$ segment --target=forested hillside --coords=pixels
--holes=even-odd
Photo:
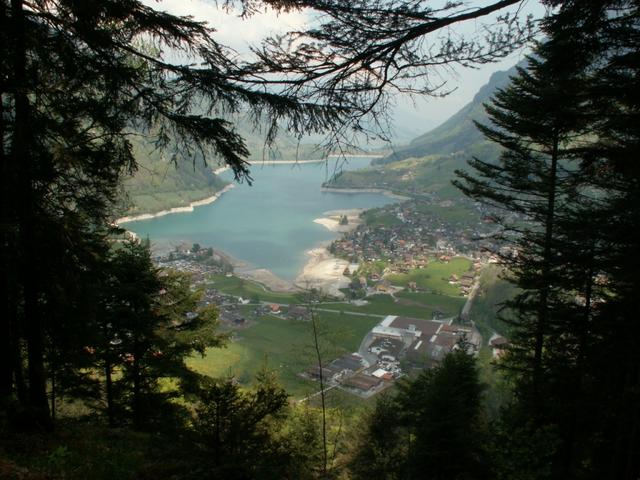
[[[192,202],[212,196],[228,183],[213,173],[221,164],[220,159],[213,156],[205,164],[201,155],[196,154],[191,161],[175,161],[168,152],[162,152],[135,136],[133,147],[138,168],[134,174],[125,178],[123,182],[123,196],[117,211],[121,214],[132,215],[147,213],[153,213],[174,207],[185,206]],[[239,131],[246,140],[249,153],[248,160],[252,162],[260,162],[264,160],[288,160],[322,158],[322,151],[308,139],[301,145],[296,140],[285,132],[279,135],[277,141],[271,146],[265,146],[264,135],[245,124],[239,124]]]
[[[122,185],[124,192],[120,209],[121,214],[134,215],[144,213],[153,213],[174,207],[187,205],[194,201],[203,199],[212,195],[224,187],[226,183],[213,173],[214,166],[205,164],[201,158],[197,159],[190,163],[173,161],[164,154],[138,143],[134,147],[134,154],[137,160],[138,168],[134,174],[125,178]]]
[[[482,86],[471,102],[466,105],[442,124],[434,129],[414,139],[406,146],[395,147],[393,153],[375,163],[384,164],[413,157],[417,158],[438,155],[453,155],[457,153],[480,156],[493,155],[497,157],[498,152],[495,144],[487,140],[475,126],[474,121],[486,123],[488,118],[483,105],[488,102],[497,89],[505,87],[508,83],[510,77],[517,73],[514,67],[506,71],[500,71],[493,74],[488,83]]]
[[[412,140],[407,146],[395,148],[393,154],[373,162],[373,166],[365,170],[341,173],[326,186],[341,188],[382,188],[404,193],[421,195],[435,193],[443,199],[452,199],[460,197],[459,191],[451,185],[456,170],[466,168],[468,159],[475,156],[496,161],[501,151],[498,146],[484,137],[474,122],[487,123],[488,119],[484,106],[490,99],[497,89],[505,87],[516,71],[515,66],[507,71],[496,72],[491,76],[490,81],[479,90],[472,101],[438,127]]]

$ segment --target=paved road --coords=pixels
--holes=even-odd
[[[381,318],[385,318],[387,315],[360,312],[350,311],[341,309],[337,309],[319,308],[311,305],[311,309],[314,311],[336,313],[342,313],[350,315],[363,316],[368,317]],[[285,303],[279,303],[273,302],[261,301],[260,304],[271,305],[277,305],[283,307],[289,307],[289,304]],[[323,302],[326,303],[332,303],[330,302]],[[343,303],[341,302],[334,302],[337,303]],[[249,305],[254,305],[253,303]]]
[[[321,390],[299,400],[298,402],[304,402],[308,400],[321,394],[322,392]],[[336,384],[334,385],[333,385],[324,389],[324,391],[325,393],[339,386]]]
[[[359,312],[356,312],[344,310],[328,309],[318,308],[314,308],[315,311],[319,311],[337,313],[342,313],[352,315],[371,317],[378,318],[384,318],[388,315],[375,314]]]
[[[465,317],[469,314],[471,307],[479,288],[479,278],[474,284],[468,296],[467,295],[467,300],[461,312],[461,316]]]
[[[377,363],[378,359],[377,355],[370,353],[368,350],[369,345],[373,342],[373,334],[370,330],[364,337],[360,345],[358,350],[358,354],[362,357],[368,362],[369,366],[373,365]]]

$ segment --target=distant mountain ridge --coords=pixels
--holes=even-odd
[[[354,171],[342,172],[324,185],[328,187],[348,189],[378,188],[419,197],[437,194],[437,198],[457,201],[462,194],[452,184],[456,170],[465,170],[469,159],[475,156],[488,161],[498,160],[500,149],[498,145],[485,139],[474,123],[474,120],[483,123],[490,123],[483,104],[490,102],[497,90],[508,85],[511,77],[517,74],[516,66],[508,70],[494,73],[487,84],[480,88],[472,101],[438,127],[416,138],[407,145],[396,149],[394,153],[373,162],[370,168]]]
[[[375,163],[384,164],[413,157],[417,158],[432,155],[449,155],[464,152],[475,154],[484,151],[492,147],[477,128],[473,122],[487,123],[488,119],[483,104],[489,102],[496,90],[508,86],[509,78],[517,73],[515,66],[508,70],[496,72],[490,78],[488,83],[482,86],[471,102],[466,105],[442,124],[434,129],[414,139],[407,145],[395,148],[393,153]]]
[[[516,74],[516,66],[508,70],[494,73],[487,84],[480,88],[472,101],[438,127],[412,140],[408,145],[397,148],[392,154],[373,162],[376,166],[361,172],[349,171],[336,177],[326,185],[344,188],[388,188],[417,194],[435,192],[445,196],[453,196],[459,194],[449,185],[455,169],[465,168],[467,160],[473,155],[488,159],[497,158],[499,151],[498,147],[484,138],[472,121],[489,122],[483,104],[489,102],[496,90],[507,85],[510,77]],[[227,184],[214,174],[215,158],[206,166],[201,158],[191,162],[182,160],[176,165],[151,148],[137,143],[134,150],[140,167],[134,176],[125,180],[123,187],[127,197],[122,213],[127,214],[155,213],[161,210],[185,205],[212,196]],[[307,144],[299,145],[296,140],[282,131],[273,147],[265,152],[263,134],[254,130],[248,125],[239,120],[236,124],[239,132],[245,139],[253,161],[268,160],[321,158],[322,154],[314,145]]]

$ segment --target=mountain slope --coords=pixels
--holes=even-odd
[[[516,68],[514,67],[506,71],[495,72],[490,78],[489,82],[480,89],[471,102],[438,127],[414,139],[407,145],[395,149],[394,153],[378,161],[377,163],[388,163],[412,157],[422,157],[428,155],[446,155],[464,152],[468,154],[477,155],[495,152],[496,148],[486,140],[475,126],[474,120],[486,124],[488,120],[483,104],[488,102],[497,89],[505,87],[509,82],[509,77],[516,74]]]
[[[191,162],[182,160],[174,163],[165,155],[153,150],[152,147],[139,143],[134,143],[134,152],[138,165],[138,170],[131,176],[125,179],[122,185],[123,197],[120,214],[135,215],[143,213],[153,213],[174,207],[187,205],[194,201],[209,197],[224,187],[226,183],[214,174],[211,166],[205,166],[201,159]]]
[[[500,151],[497,145],[486,140],[474,124],[474,120],[483,123],[489,123],[483,104],[489,102],[496,90],[508,86],[510,76],[517,74],[514,67],[507,71],[497,72],[492,75],[489,82],[480,89],[472,101],[438,127],[416,138],[406,146],[398,149],[392,154],[375,162],[369,169],[340,173],[325,185],[329,187],[344,188],[380,188],[417,196],[430,196],[435,194],[441,199],[458,199],[461,194],[451,183],[456,169],[466,169],[469,158],[476,156],[490,161],[498,158]]]
[[[137,160],[138,168],[134,175],[125,179],[122,186],[123,198],[118,213],[124,215],[135,215],[145,213],[155,213],[169,208],[183,206],[211,196],[228,184],[213,173],[219,166],[215,158],[208,160],[207,166],[200,156],[193,161],[181,159],[174,163],[170,159],[170,154],[162,154],[142,141],[134,141],[134,154]],[[254,131],[248,126],[240,123],[237,130],[245,139],[250,154],[249,161],[259,162],[263,160],[299,159],[321,158],[322,154],[314,145],[309,144],[299,145],[295,139],[285,133],[280,134],[271,149],[265,151],[263,134]]]

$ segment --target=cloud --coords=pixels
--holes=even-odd
[[[143,0],[146,5],[158,10],[181,16],[192,16],[195,20],[204,21],[216,30],[215,39],[221,44],[232,48],[242,54],[247,53],[250,45],[256,45],[262,39],[271,34],[283,33],[290,30],[297,30],[302,28],[309,22],[309,15],[304,12],[297,12],[282,14],[268,8],[246,19],[240,18],[240,11],[236,9],[224,10],[215,1],[207,0],[164,0],[159,2],[154,0]]]
[[[396,134],[398,138],[406,139],[425,132],[441,123],[471,100],[480,87],[486,83],[493,72],[508,69],[522,58],[524,51],[520,50],[499,62],[485,65],[477,65],[475,69],[447,67],[442,69],[434,69],[431,75],[434,82],[447,81],[447,88],[453,92],[444,98],[423,97],[411,100],[401,96],[396,99],[396,107],[392,114]],[[264,38],[271,34],[283,33],[290,30],[300,30],[313,23],[311,14],[307,11],[285,14],[280,14],[268,8],[248,19],[241,19],[239,10],[224,11],[214,0],[141,0],[147,5],[157,10],[163,10],[175,15],[191,15],[195,20],[205,21],[216,30],[215,39],[221,44],[232,48],[242,55],[248,53],[250,45],[256,45]],[[449,31],[455,36],[477,36],[483,32],[483,24],[491,19],[484,19],[464,23]],[[532,13],[539,19],[544,13],[544,9],[538,1],[523,0],[523,2],[508,10],[512,13],[518,10],[521,15]],[[476,7],[486,4],[485,0],[473,0]]]

